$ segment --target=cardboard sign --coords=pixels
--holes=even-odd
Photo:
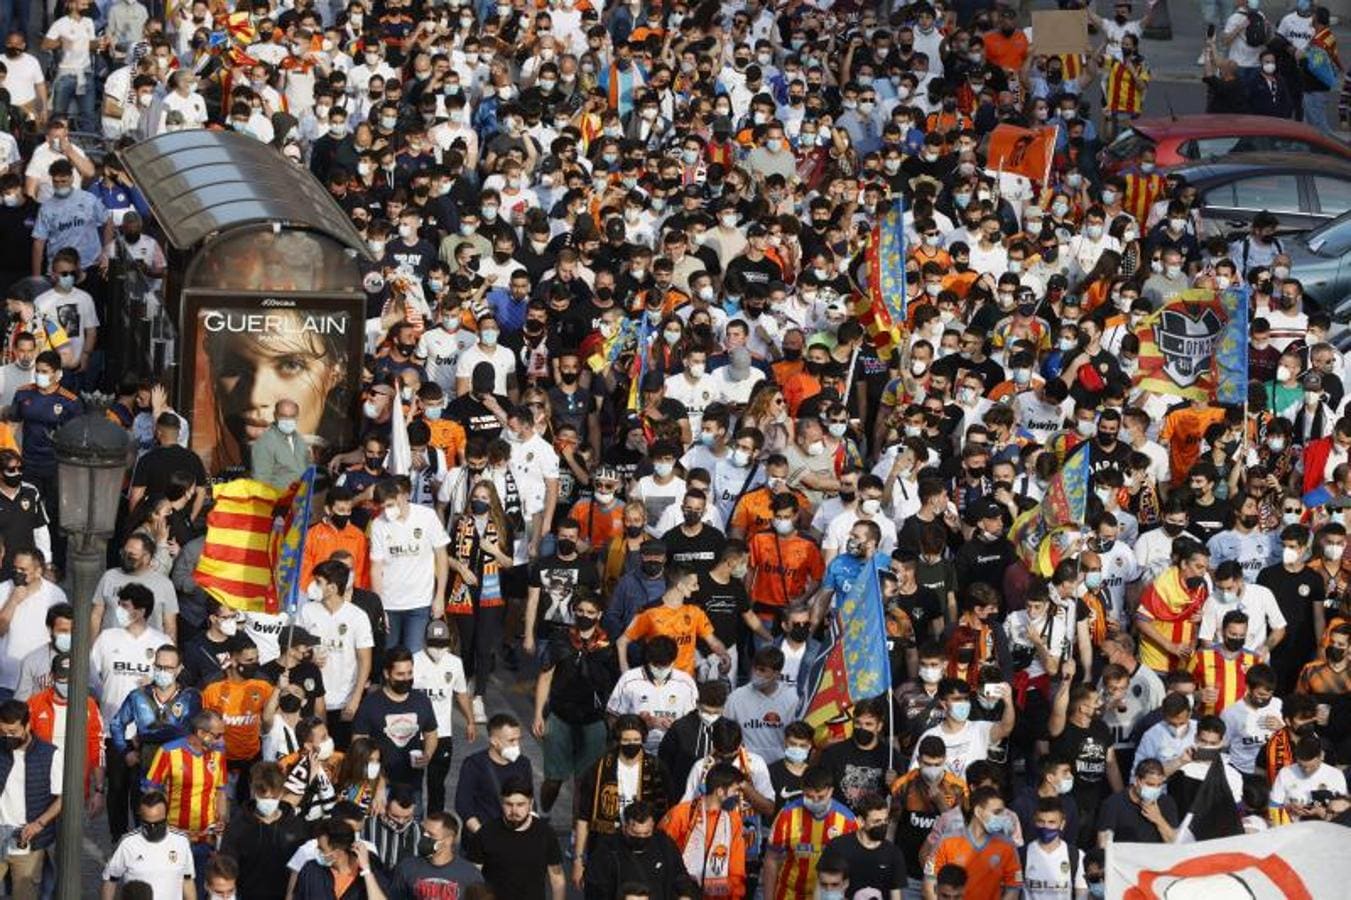
[[[1091,49],[1087,26],[1088,22],[1085,10],[1033,10],[1032,15],[1032,33],[1033,53],[1039,55],[1080,54],[1089,53]]]

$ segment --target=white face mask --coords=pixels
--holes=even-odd
[[[369,761],[366,765],[366,775],[369,780],[373,780],[379,777],[381,770],[381,764],[377,761]]]
[[[521,748],[518,744],[501,748],[500,755],[509,763],[513,763],[521,756]]]
[[[335,750],[335,745],[332,737],[326,737],[319,745],[316,749],[316,754],[319,760],[324,761],[332,757]]]

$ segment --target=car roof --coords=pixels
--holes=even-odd
[[[1142,118],[1131,122],[1130,127],[1157,142],[1172,137],[1200,138],[1218,136],[1235,136],[1272,134],[1316,139],[1320,143],[1332,142],[1346,146],[1344,142],[1304,123],[1260,115],[1235,115],[1197,114],[1179,117],[1156,117]]]
[[[1182,175],[1189,183],[1199,185],[1204,183],[1252,173],[1285,173],[1327,175],[1345,180],[1351,181],[1351,161],[1316,153],[1294,153],[1265,152],[1233,154],[1211,160],[1202,161],[1171,167],[1168,171],[1170,175]]]

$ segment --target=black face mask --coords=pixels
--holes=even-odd
[[[152,823],[143,823],[141,827],[142,833],[146,840],[152,843],[158,843],[164,840],[167,835],[168,830],[167,819]]]
[[[135,572],[138,567],[138,561],[134,558],[124,552],[121,556],[120,564],[123,571],[129,574]]]
[[[365,464],[368,469],[372,470],[376,470],[380,469],[383,457],[379,456],[375,456],[369,455],[365,457]]]
[[[569,385],[577,383],[581,373],[574,371],[562,371],[560,374],[560,378],[563,383]]]
[[[651,839],[650,837],[638,837],[629,835],[625,835],[625,841],[630,849],[637,852],[641,852],[647,849]]]
[[[585,632],[595,627],[598,621],[597,618],[579,615],[574,615],[574,624],[579,632]]]
[[[805,623],[792,625],[788,630],[789,637],[796,643],[804,643],[810,637],[810,625]]]
[[[1204,578],[1200,576],[1194,576],[1186,579],[1185,583],[1188,590],[1193,591],[1197,590],[1204,586],[1205,582]]]
[[[570,539],[563,539],[559,538],[556,543],[557,552],[561,556],[571,556],[577,552],[577,541]]]
[[[783,357],[785,361],[796,362],[802,358],[803,348],[783,348]]]
[[[22,749],[28,738],[21,736],[4,736],[0,741],[6,749],[12,752]]]
[[[641,754],[643,749],[641,744],[620,744],[618,748],[620,755],[627,759],[635,759]]]
[[[641,569],[644,575],[649,578],[656,578],[661,576],[664,570],[665,565],[663,561],[645,560],[641,564]]]
[[[1163,525],[1164,532],[1170,537],[1178,537],[1184,530],[1186,526],[1174,523],[1166,522]]]
[[[259,668],[259,663],[240,663],[237,667],[240,676],[246,679],[251,679],[257,675]]]
[[[1224,637],[1223,644],[1225,649],[1231,652],[1238,652],[1244,647],[1245,638],[1241,637],[1236,638]]]
[[[395,345],[401,355],[408,357],[412,356],[416,348],[415,344],[399,343]]]
[[[1255,515],[1245,515],[1240,518],[1241,524],[1246,528],[1251,529],[1256,528],[1259,523],[1259,516]]]
[[[1325,656],[1328,661],[1334,663],[1341,663],[1346,655],[1346,649],[1330,646],[1325,649]]]
[[[350,515],[346,515],[330,514],[330,522],[336,529],[341,530],[347,526],[350,520]]]
[[[701,522],[703,516],[702,512],[692,511],[682,511],[682,517],[684,524],[688,527],[693,527],[697,525]]]
[[[281,697],[279,701],[279,708],[286,713],[298,713],[303,706],[304,702],[303,698],[290,694],[286,694]]]
[[[412,689],[412,679],[387,680],[387,685],[391,692],[402,696],[410,693]]]
[[[843,489],[839,491],[839,498],[842,503],[852,503],[857,496],[856,491],[847,491]]]
[[[640,525],[629,525],[625,527],[625,533],[628,538],[637,538],[643,533],[644,527]]]
[[[885,840],[888,825],[885,822],[877,825],[871,826],[864,830],[870,839],[879,842]]]
[[[3,476],[3,483],[9,487],[16,487],[20,485],[22,481],[22,473],[11,474],[6,472]]]
[[[865,749],[870,748],[876,744],[878,737],[876,733],[856,727],[854,730],[853,739],[858,746]]]
[[[419,857],[431,857],[435,855],[437,848],[437,840],[427,835],[422,835],[418,840],[416,852]]]

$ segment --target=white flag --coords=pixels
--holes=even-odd
[[[1318,900],[1348,896],[1346,886],[1351,883],[1351,831],[1342,826],[1323,822],[1300,822],[1257,833],[1184,844],[1111,843],[1108,848],[1106,896],[1123,900]]]

